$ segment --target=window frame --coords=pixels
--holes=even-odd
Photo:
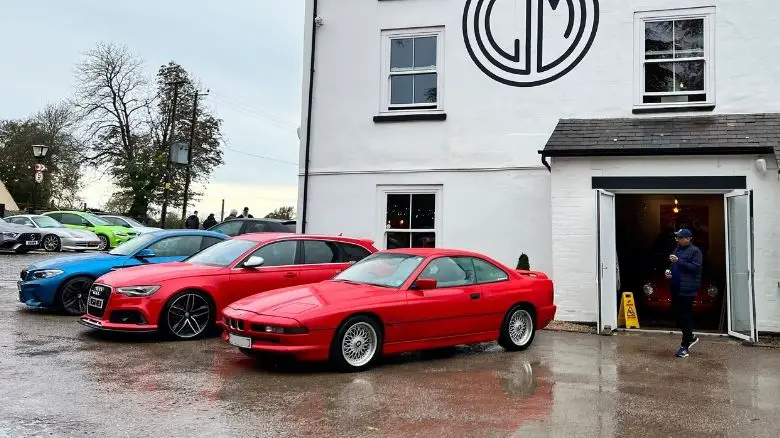
[[[402,114],[421,114],[444,113],[444,43],[445,33],[444,26],[431,26],[400,29],[385,29],[380,32],[381,40],[380,96],[379,109],[379,115]],[[423,37],[436,37],[436,68],[429,71],[412,71],[405,74],[437,73],[437,99],[435,103],[424,103],[401,105],[391,105],[391,58],[391,43],[393,39],[410,38],[419,38]]]
[[[381,243],[381,249],[387,249],[387,233],[391,232],[418,233],[434,233],[435,237],[435,243],[434,247],[441,247],[443,236],[443,219],[442,215],[443,205],[443,185],[433,185],[387,186],[377,185],[378,225],[379,232],[374,240]],[[387,197],[394,194],[402,195],[429,194],[435,195],[434,228],[430,229],[398,229],[386,227],[387,213]]]
[[[634,17],[634,55],[635,59],[634,66],[634,87],[635,93],[633,106],[635,110],[692,108],[690,109],[714,107],[716,103],[715,52],[715,15],[716,9],[713,5],[708,7],[685,8],[666,10],[635,12]],[[678,102],[644,103],[644,97],[649,96],[665,97],[670,96],[682,96],[703,94],[699,91],[687,92],[671,92],[645,93],[645,65],[649,61],[645,59],[646,53],[645,24],[649,22],[693,20],[695,19],[703,19],[704,49],[704,90],[705,100],[700,102]],[[697,57],[692,58],[676,58],[651,60],[650,63],[675,62],[682,62],[696,60],[701,60]]]

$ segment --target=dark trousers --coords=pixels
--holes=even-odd
[[[693,330],[694,321],[693,320],[693,302],[695,297],[680,296],[677,288],[673,286],[671,292],[672,300],[672,304],[677,320],[677,324],[682,332],[682,339],[681,346],[688,348],[693,340],[694,339]]]

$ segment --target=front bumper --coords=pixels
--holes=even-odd
[[[51,308],[56,306],[55,299],[57,290],[61,282],[60,276],[47,279],[33,280],[17,280],[18,298],[20,302],[30,307],[39,308]]]
[[[657,312],[672,312],[673,307],[671,298],[660,298],[651,296],[649,297],[645,297],[644,304],[645,309]],[[693,304],[693,309],[694,313],[704,313],[710,311],[714,306],[717,297],[710,300],[702,300],[698,298],[694,299]]]
[[[133,324],[113,323],[107,320],[105,320],[86,314],[79,318],[78,323],[92,329],[104,331],[123,332],[135,332],[139,333],[154,332],[158,331],[158,326],[149,324]]]
[[[74,238],[61,238],[61,249],[64,250],[78,251],[79,250],[95,250],[100,246],[100,241],[96,239],[90,239]]]
[[[165,301],[164,296],[138,297],[129,297],[115,292],[111,286],[95,282],[92,287],[88,301],[87,312],[79,318],[79,323],[93,329],[109,331],[140,332],[150,332],[158,330],[158,323],[160,313]],[[92,304],[92,297],[102,301],[102,307],[97,307]]]
[[[132,239],[137,236],[133,235],[121,236],[114,235],[108,239],[112,248],[120,245]]]

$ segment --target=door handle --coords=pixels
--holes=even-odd
[[[471,299],[474,300],[481,298],[479,293],[472,293],[470,296]]]
[[[294,272],[288,272],[284,274],[285,279],[286,278],[293,278],[297,277],[298,274]]]

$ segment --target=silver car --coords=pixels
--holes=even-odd
[[[86,230],[69,229],[51,217],[40,215],[18,215],[5,218],[8,222],[19,225],[23,225],[38,229],[35,231],[40,232],[42,238],[41,247],[48,252],[55,252],[66,250],[81,252],[88,250],[97,250],[100,245],[100,240],[96,234],[90,231]]]
[[[6,250],[12,250],[18,253],[24,253],[36,249],[40,246],[41,236],[36,229],[18,224],[7,222],[0,218],[0,249]]]

